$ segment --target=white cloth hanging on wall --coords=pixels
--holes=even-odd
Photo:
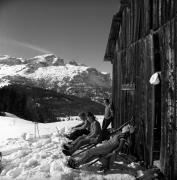
[[[160,80],[161,72],[158,72],[154,73],[151,77],[149,81],[151,83],[149,84],[156,85],[160,83]]]

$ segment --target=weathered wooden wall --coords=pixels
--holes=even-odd
[[[177,5],[177,1],[175,0],[127,0],[123,0],[121,1],[122,5],[118,14],[120,18],[120,10],[121,12],[122,21],[121,26],[119,31],[118,44],[118,50],[123,49],[129,46],[133,43],[149,34],[152,30],[156,30],[173,18],[175,17],[177,9],[176,7]]]
[[[133,116],[135,116],[135,122],[137,126],[136,142],[139,144],[135,146],[135,151],[141,151],[142,157],[145,161],[147,165],[152,165],[153,161],[153,152],[154,144],[153,139],[154,134],[153,133],[155,114],[155,95],[154,86],[150,85],[149,80],[151,76],[155,71],[155,61],[157,61],[156,56],[159,52],[162,75],[161,80],[161,140],[160,157],[161,169],[166,175],[168,179],[172,179],[177,178],[177,117],[176,113],[177,91],[177,37],[176,35],[177,31],[177,0],[121,0],[121,6],[119,12],[114,16],[109,37],[105,56],[105,60],[111,61],[113,65],[113,102],[115,110],[115,119],[113,125],[116,127],[129,120]],[[122,90],[122,84],[135,84],[135,90]],[[159,41],[159,51],[157,54],[156,43],[155,35]]]
[[[175,76],[176,72],[177,58],[176,60],[177,51],[175,51],[175,45],[176,41],[175,36],[175,32],[176,20],[174,19],[170,21],[158,30],[157,34],[159,35],[160,43],[160,51],[162,63],[162,109],[161,116],[162,114],[161,124],[162,122],[161,129],[162,133],[161,142],[161,155],[160,157],[162,170],[169,176],[169,179],[172,179],[173,173],[175,173],[175,177],[177,177],[177,172],[174,171],[174,166],[177,162],[173,161],[176,159],[177,152],[175,152],[175,145],[177,140],[175,135],[176,133],[176,123],[177,117],[175,111],[175,106],[176,108],[175,101],[175,85],[177,81],[176,77]]]
[[[125,122],[129,120],[134,116],[135,118],[135,122],[138,128],[138,131],[141,131],[141,133],[137,133],[136,138],[139,143],[141,147],[134,150],[136,151],[141,150],[140,154],[142,154],[142,159],[146,158],[147,164],[152,164],[153,133],[154,109],[154,105],[153,98],[154,94],[153,87],[148,83],[151,76],[153,72],[153,39],[151,34],[144,39],[139,41],[131,46],[125,50],[117,52],[117,60],[113,62],[113,67],[114,75],[113,80],[114,88],[113,86],[114,91],[113,95],[114,97],[113,102],[115,110],[115,119],[114,126],[118,127]],[[125,90],[122,86],[126,84],[135,84],[135,90]],[[145,141],[145,146],[143,145]]]

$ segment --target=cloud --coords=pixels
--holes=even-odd
[[[42,53],[51,53],[51,52],[45,49],[35,45],[24,42],[19,42],[21,41],[14,40],[14,41],[17,45],[32,49],[36,51],[38,51]]]
[[[42,53],[50,53],[52,52],[38,46],[27,43],[23,42],[16,41],[17,44],[24,47],[32,49],[38,51]]]
[[[47,50],[36,45],[31,44],[26,42],[22,42],[17,40],[5,37],[2,38],[1,36],[1,41],[4,43],[11,44],[25,48],[27,48],[37,51],[41,53],[45,53],[46,54],[51,53],[51,51]]]

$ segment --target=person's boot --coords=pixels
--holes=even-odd
[[[64,136],[68,139],[70,139],[71,138],[69,134],[67,134]]]
[[[99,168],[99,172],[100,171],[104,173],[107,173],[110,169],[109,165],[105,165],[107,166],[103,165]]]
[[[79,164],[78,166],[77,161],[71,158],[68,160],[68,161],[67,165],[72,168],[75,169],[79,167]]]
[[[67,156],[71,156],[72,154],[67,150],[65,149],[61,151]]]
[[[69,146],[68,147],[65,143],[63,146],[63,147],[65,150],[69,150],[70,149]]]

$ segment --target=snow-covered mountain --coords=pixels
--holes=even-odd
[[[33,58],[27,59],[17,58],[6,55],[0,56],[0,86],[8,84],[21,84],[40,87],[47,89],[52,89],[58,92],[67,94],[81,96],[79,97],[87,96],[92,98],[92,100],[100,101],[100,98],[104,98],[105,96],[109,96],[111,89],[111,81],[110,74],[102,72],[100,72],[94,68],[92,68],[82,64],[78,64],[77,62],[73,60],[66,64],[63,58],[59,58],[52,54],[47,54],[45,55],[37,56]]]

